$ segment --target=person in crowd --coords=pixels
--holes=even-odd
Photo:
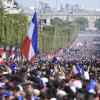
[[[25,61],[20,62],[16,61],[8,61],[3,64],[0,65],[0,100],[100,100],[100,65],[95,62],[91,63],[86,61],[67,61],[63,60],[54,62],[55,61],[45,61],[39,60],[33,63],[32,63]]]

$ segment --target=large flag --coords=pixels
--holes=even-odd
[[[21,52],[28,61],[31,61],[37,54],[37,43],[38,37],[37,24],[37,19],[36,12],[35,12],[31,22],[30,25],[28,32],[28,34],[23,41],[20,46],[20,48]]]

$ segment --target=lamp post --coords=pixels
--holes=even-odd
[[[68,28],[68,44],[69,42],[69,26]]]
[[[69,37],[69,36],[70,32],[69,34],[70,28],[69,17],[70,12],[68,12],[68,44],[70,42]]]
[[[84,51],[83,55],[84,53],[84,58],[86,58],[86,47],[87,43],[88,42],[84,41],[84,49],[83,53]]]

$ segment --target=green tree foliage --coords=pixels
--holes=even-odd
[[[52,40],[54,39],[55,27],[53,26],[43,26],[41,30],[41,32],[39,32],[39,47],[40,51],[47,51],[51,49],[53,49],[53,41]]]
[[[0,45],[11,45],[9,46],[14,45],[18,46],[21,42],[24,37],[26,32],[27,32],[28,20],[28,19],[25,15],[21,14],[5,14],[1,12],[0,13],[0,31],[1,29],[0,34]]]
[[[63,27],[67,25],[68,23],[68,21],[64,21],[61,19],[57,17],[51,20],[51,24],[54,25],[61,27]]]
[[[0,44],[2,41],[2,37],[4,30],[3,32],[4,28],[4,26],[3,28],[4,24],[3,21],[4,23],[3,18],[4,14],[2,4],[1,0],[0,1]]]
[[[95,26],[99,31],[100,29],[100,18],[96,20],[95,22]]]
[[[85,28],[89,27],[88,26],[88,20],[86,18],[82,17],[78,18],[74,21],[78,22],[78,23],[80,26],[80,31],[85,31]]]
[[[0,0],[0,9],[4,10],[3,9],[2,0]]]
[[[13,0],[8,0],[8,2],[11,1]]]
[[[74,23],[70,24],[70,26],[62,27],[60,27],[55,25],[45,26],[44,26],[40,29],[39,27],[39,34],[38,38],[39,36],[38,40],[39,39],[38,43],[38,47],[40,52],[47,51],[55,50],[60,48],[66,45],[68,42],[71,42],[75,40],[78,34],[79,30],[79,25],[77,23]],[[69,41],[68,40],[69,37]]]
[[[54,25],[40,27],[38,27],[38,48],[40,52],[45,51],[55,50],[62,47],[68,43],[68,39],[69,37],[69,42],[72,42],[76,38],[78,31],[79,33],[78,29],[78,25],[76,23],[72,25],[69,26],[64,24],[65,23],[61,24],[60,23],[58,20],[59,24],[55,24],[55,23],[54,21]],[[0,45],[8,45],[10,46],[15,45],[17,46],[22,42],[23,38],[27,35],[24,33],[27,33],[27,27],[29,26],[28,22],[28,18],[25,15],[21,14],[5,14],[3,10],[0,10]],[[69,36],[68,34],[69,32]]]

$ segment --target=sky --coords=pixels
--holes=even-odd
[[[83,8],[91,8],[89,9],[96,8],[100,8],[100,0],[17,0],[20,5],[23,6],[33,6],[38,7],[39,6],[39,2],[49,3],[51,7],[55,8],[57,5],[57,8],[59,8],[61,3],[62,4],[64,5],[65,4],[78,4]]]

